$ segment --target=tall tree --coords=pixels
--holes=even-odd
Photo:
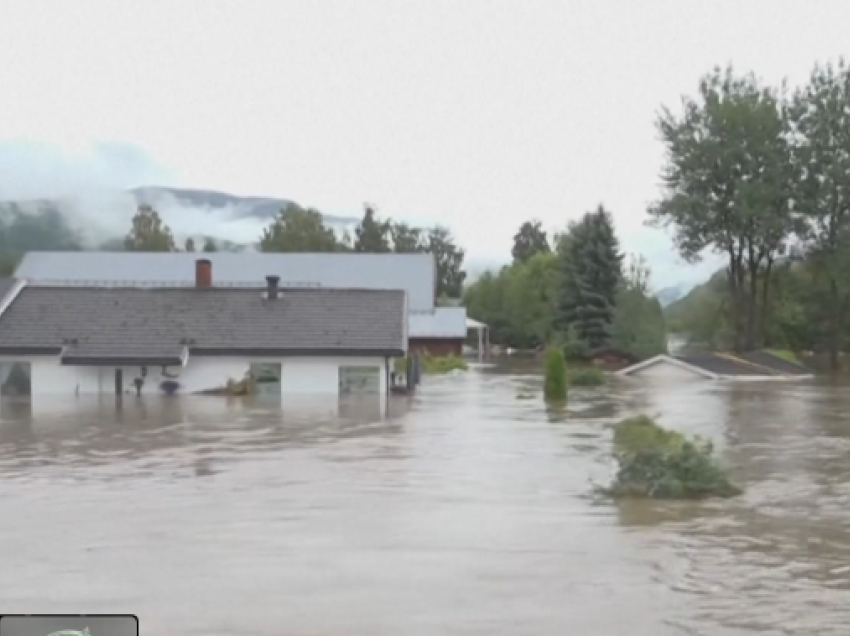
[[[763,87],[752,75],[736,76],[731,68],[715,70],[702,79],[698,98],[684,98],[682,115],[676,115],[666,108],[658,119],[658,128],[667,151],[667,163],[662,173],[664,192],[662,199],[649,209],[655,224],[672,228],[678,252],[689,262],[699,261],[707,249],[726,256],[727,278],[735,326],[735,349],[752,349],[756,344],[759,272],[770,267],[785,245],[792,222],[789,180],[791,163],[788,142],[788,127],[782,100],[776,90]],[[762,306],[766,305],[769,279],[765,276]]]
[[[196,250],[195,243],[194,239],[190,237],[185,240],[185,244],[184,248],[186,252],[195,252]]]
[[[546,232],[542,229],[540,220],[524,222],[517,233],[514,237],[514,244],[512,250],[512,254],[514,261],[525,262],[537,253],[549,253],[550,247]]]
[[[556,314],[557,327],[563,338],[572,332],[591,349],[597,349],[610,344],[618,290],[622,279],[622,257],[610,214],[600,205],[596,211],[586,214],[580,222],[571,225],[569,229],[570,239],[562,241],[563,251],[561,256],[562,272],[562,283]]]
[[[802,234],[807,243],[809,259],[817,283],[823,283],[825,294],[821,316],[828,326],[830,359],[833,370],[839,367],[839,354],[844,344],[843,332],[850,302],[850,69],[842,59],[836,64],[819,65],[815,68],[807,85],[795,94],[792,110],[792,122],[795,135],[795,153],[798,189],[794,200],[806,219]]]
[[[393,246],[393,251],[397,253],[414,253],[423,251],[425,249],[422,230],[402,222],[391,224],[390,230]]]
[[[427,251],[433,254],[437,271],[437,288],[436,293],[437,297],[459,298],[462,293],[466,272],[462,270],[465,251],[457,246],[450,230],[441,226],[436,226],[429,231],[427,237]]]
[[[215,240],[211,237],[206,237],[203,246],[202,251],[206,253],[210,253],[219,251],[218,246]]]
[[[281,211],[278,217],[264,230],[259,242],[259,249],[263,252],[331,252],[340,250],[340,245],[333,230],[324,225],[322,215],[315,209],[304,209],[292,203],[288,203]]]
[[[364,210],[364,214],[363,218],[354,231],[354,252],[381,253],[391,252],[389,239],[391,224],[389,221],[380,221],[376,216],[376,211],[373,206],[367,204]]]
[[[124,243],[125,249],[129,251],[164,252],[176,251],[176,245],[170,228],[164,224],[158,213],[152,208],[148,206],[140,206],[132,221],[132,228],[125,238]]]
[[[612,344],[619,349],[629,351],[643,360],[667,351],[665,322],[660,301],[649,293],[650,270],[645,258],[632,256],[625,272],[617,293],[616,309],[612,326]]]

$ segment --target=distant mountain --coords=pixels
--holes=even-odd
[[[228,210],[233,218],[257,218],[265,221],[274,217],[285,205],[293,203],[289,200],[269,197],[239,196],[211,190],[201,190],[174,188],[155,186],[147,186],[131,190],[138,203],[155,207],[164,203],[172,204],[176,203],[183,206],[210,209],[211,211]],[[330,225],[347,225],[357,223],[360,218],[323,214],[324,220]]]
[[[663,288],[655,294],[661,305],[666,308],[668,306],[682,298],[690,291],[691,287],[682,283],[677,285]]]
[[[129,191],[138,205],[148,205],[155,208],[168,208],[179,207],[192,208],[218,213],[226,213],[227,217],[234,219],[256,219],[266,222],[275,216],[284,206],[293,202],[286,199],[267,197],[244,197],[211,190],[182,189],[156,186],[148,186],[133,189]],[[34,199],[23,201],[0,201],[0,216],[23,213],[50,214],[60,212],[60,200],[42,199]],[[323,218],[328,225],[343,227],[348,227],[359,222],[360,218],[353,216],[342,216],[324,214]]]

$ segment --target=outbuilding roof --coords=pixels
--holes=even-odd
[[[642,371],[659,364],[667,364],[689,369],[699,375],[712,379],[787,379],[811,377],[813,371],[802,365],[789,362],[766,351],[758,351],[749,353],[733,354],[711,352],[682,355],[660,355],[622,369],[617,374],[626,376],[637,375]]]
[[[438,307],[432,312],[419,312],[411,313],[409,319],[409,334],[411,338],[429,338],[464,339],[467,333],[466,307]]]

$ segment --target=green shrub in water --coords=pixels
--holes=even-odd
[[[427,353],[422,356],[422,369],[425,374],[445,374],[457,370],[465,371],[469,368],[466,360],[459,356],[454,355],[440,356],[433,356]]]
[[[606,376],[601,370],[595,367],[584,367],[569,371],[569,383],[571,386],[586,387],[600,386],[606,384]]]
[[[420,355],[421,369],[422,373],[434,375],[445,374],[455,370],[468,370],[468,364],[466,360],[459,356],[454,355],[442,356],[435,356],[425,353]],[[397,358],[393,362],[395,372],[401,374],[405,373],[407,368],[407,357]]]
[[[677,432],[664,429],[644,415],[624,420],[616,426],[614,437],[614,454],[618,464],[618,471],[609,492],[614,497],[654,498],[659,499],[699,499],[709,497],[730,497],[740,494],[741,490],[730,482],[726,472],[713,455],[713,444],[697,438],[689,439]]]
[[[563,353],[560,348],[551,347],[546,351],[545,367],[544,396],[546,400],[553,401],[564,401],[567,397],[567,372]]]

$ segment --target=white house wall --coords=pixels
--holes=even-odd
[[[191,357],[185,367],[174,366],[166,368],[170,377],[164,376],[160,366],[148,366],[141,394],[161,394],[160,384],[168,378],[180,383],[179,394],[190,394],[226,386],[228,380],[237,381],[243,379],[251,363],[281,363],[281,394],[293,396],[336,396],[339,392],[339,369],[343,366],[371,366],[379,369],[381,395],[386,395],[387,383],[385,358],[340,357],[268,358]],[[34,356],[30,357],[0,357],[0,363],[17,362],[30,362],[32,395],[80,395],[115,394],[115,367],[61,366],[58,356]],[[141,367],[123,367],[123,392],[136,394],[133,379],[141,376]]]

